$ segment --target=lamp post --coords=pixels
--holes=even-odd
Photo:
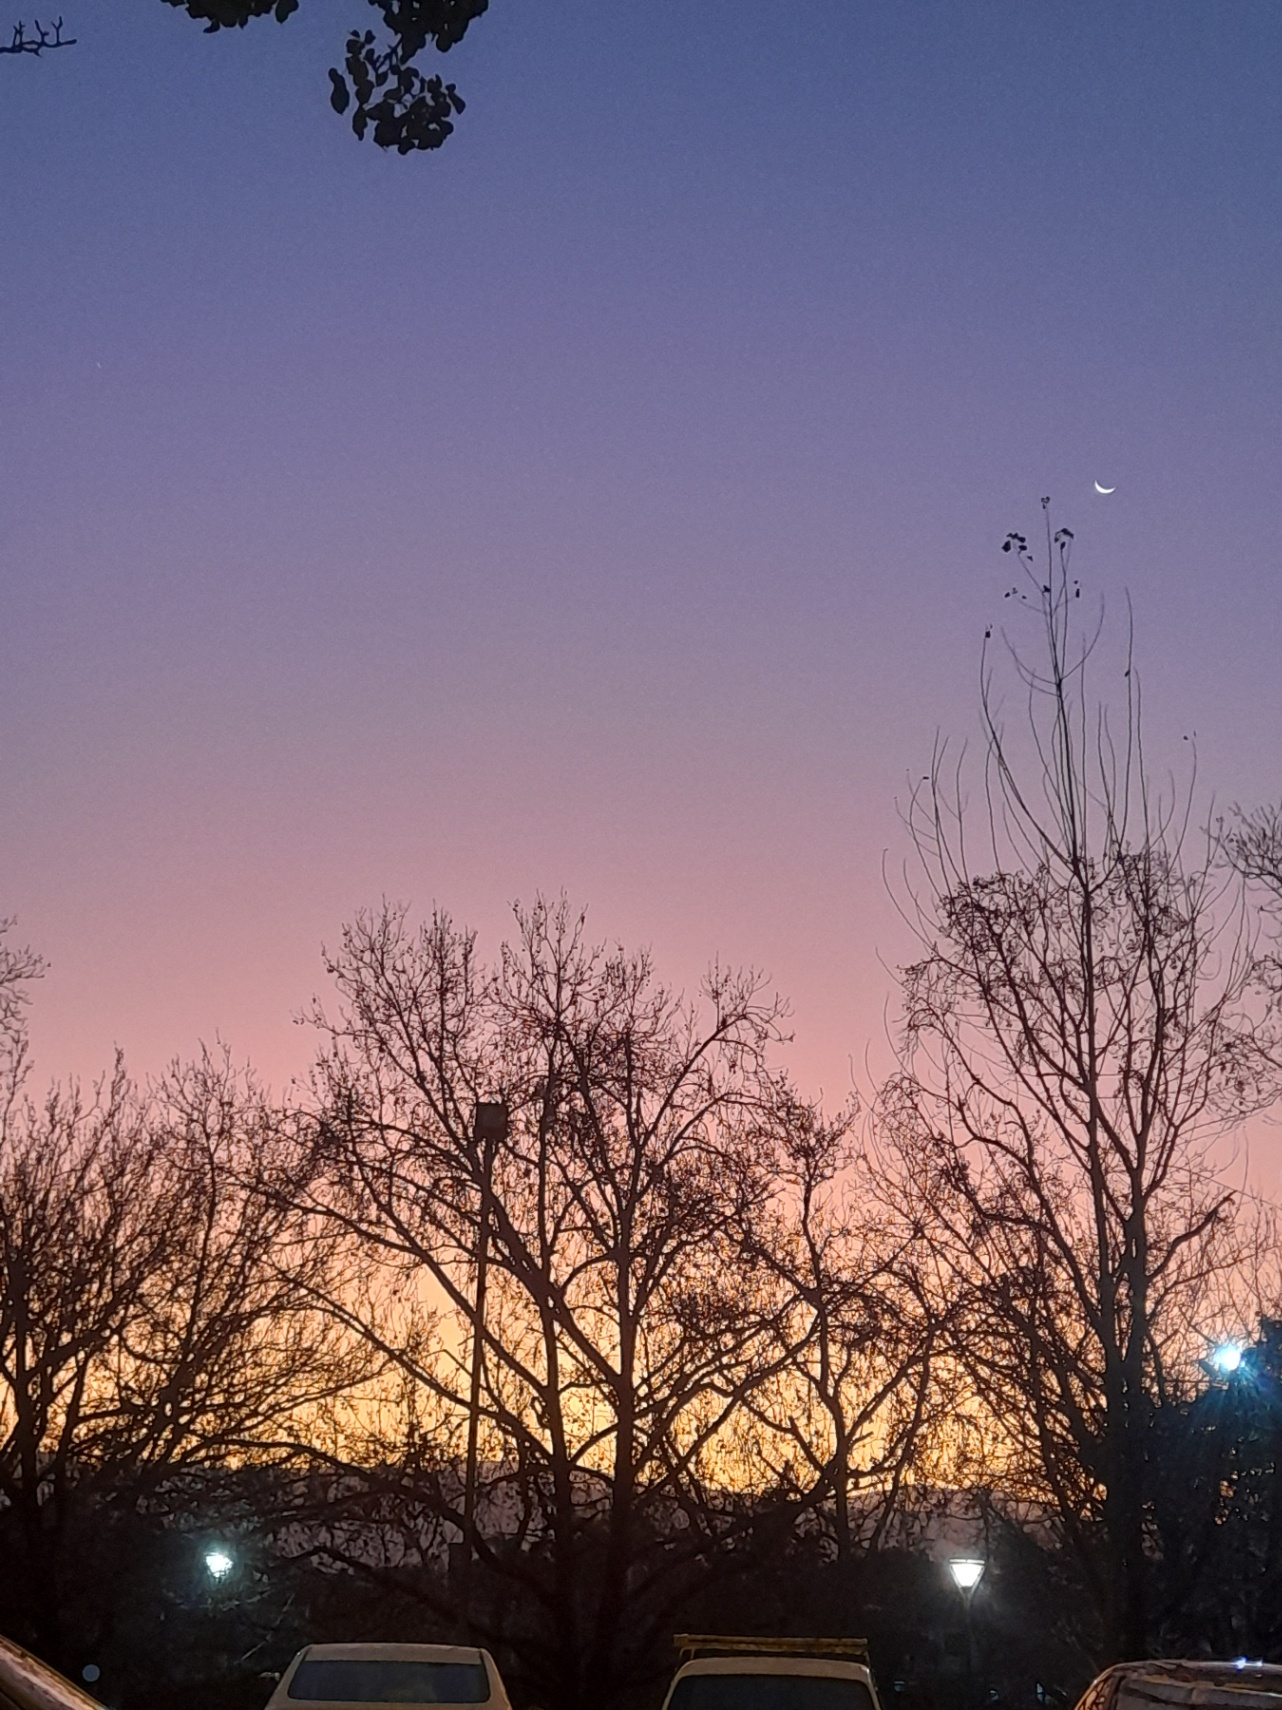
[[[480,1175],[480,1194],[476,1254],[476,1287],[471,1360],[463,1519],[464,1542],[463,1559],[463,1597],[465,1622],[471,1627],[472,1564],[476,1551],[476,1496],[480,1403],[484,1358],[484,1324],[493,1172],[498,1148],[507,1138],[509,1125],[507,1105],[502,1102],[478,1102],[472,1127]]]
[[[973,1631],[971,1609],[973,1595],[985,1572],[985,1563],[983,1559],[971,1557],[950,1558],[948,1565],[950,1574],[963,1602],[966,1646],[966,1670],[967,1690],[966,1695],[968,1707],[973,1707],[975,1702],[975,1665]]]

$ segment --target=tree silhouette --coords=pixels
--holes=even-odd
[[[351,127],[358,138],[370,137],[379,147],[405,154],[438,148],[448,137],[465,106],[453,83],[446,83],[439,74],[426,75],[416,62],[429,46],[444,54],[462,40],[471,22],[488,10],[488,0],[367,0],[380,15],[382,33],[354,27],[348,35],[342,68],[330,68],[331,104],[340,116],[351,110]],[[229,28],[243,28],[255,19],[270,17],[283,24],[298,10],[301,0],[163,0],[204,24],[208,34]]]
[[[1023,572],[1007,595],[1041,621],[1038,653],[1009,653],[1027,709],[1021,726],[1004,723],[987,641],[981,681],[986,774],[973,804],[941,750],[911,803],[910,820],[924,878],[914,917],[924,954],[904,975],[905,1032],[902,1071],[884,1091],[880,1116],[939,1253],[951,1262],[955,1289],[970,1304],[956,1348],[982,1413],[994,1426],[981,1476],[1041,1506],[1090,1587],[1100,1614],[1103,1650],[1115,1657],[1146,1654],[1154,1411],[1194,1383],[1217,1291],[1243,1256],[1215,1142],[1273,1096],[1273,1066],[1249,1001],[1255,968],[1232,885],[1191,831],[1188,801],[1162,801],[1146,775],[1135,674],[1128,651],[1118,670],[1126,691],[1120,728],[1091,696],[1086,680],[1100,630],[1081,632],[1068,529],[1054,534],[1047,514],[1044,556],[1015,534],[1005,544]]]
[[[40,969],[34,957],[0,943],[0,1553],[9,1569],[0,1598],[6,1630],[16,1630],[52,1662],[63,1662],[68,1582],[79,1577],[77,1537],[103,1530],[110,1512],[137,1513],[176,1490],[175,1475],[294,1458],[318,1411],[370,1373],[371,1360],[317,1311],[316,1300],[343,1286],[342,1256],[334,1241],[299,1217],[275,1170],[281,1118],[254,1084],[232,1073],[224,1059],[205,1057],[145,1091],[128,1081],[120,1064],[89,1094],[54,1086],[39,1102],[29,1097],[23,987]]]
[[[404,155],[439,148],[449,136],[465,105],[454,84],[422,70],[417,61],[431,47],[443,54],[462,40],[471,22],[488,10],[488,0],[366,0],[380,14],[380,29],[352,27],[347,37],[342,64],[329,70],[330,104],[340,116],[348,113],[355,136]],[[284,24],[298,10],[302,0],[165,0],[213,33],[268,18]],[[0,55],[37,57],[48,50],[75,45],[76,37],[64,37],[62,17],[51,24],[17,22],[8,43],[0,45]]]
[[[755,1214],[744,1240],[778,1291],[770,1326],[778,1347],[779,1374],[751,1391],[745,1405],[759,1426],[755,1449],[779,1491],[795,1501],[841,1563],[877,1548],[902,1514],[906,1486],[922,1468],[924,1443],[935,1437],[951,1400],[948,1376],[933,1358],[950,1314],[940,1303],[924,1229],[901,1204],[874,1154],[852,1136],[857,1112],[852,1105],[832,1120],[799,1103],[781,1125],[775,1191],[768,1215]]]
[[[417,932],[396,909],[356,921],[331,964],[343,1005],[319,1069],[306,1210],[356,1238],[374,1277],[368,1310],[338,1299],[333,1308],[397,1363],[407,1403],[399,1444],[389,1435],[369,1460],[400,1472],[381,1511],[386,1529],[401,1514],[396,1553],[478,1550],[461,1613],[481,1638],[516,1649],[536,1690],[573,1710],[616,1698],[671,1624],[682,1594],[747,1512],[732,1459],[745,1396],[787,1365],[794,1348],[775,1323],[780,1294],[748,1231],[773,1194],[780,1135],[799,1109],[767,1062],[781,1012],[751,976],[714,971],[698,1003],[684,1001],[658,984],[646,957],[592,946],[566,908],[540,904],[518,915],[518,935],[493,969],[479,964],[471,937],[440,915]],[[460,1474],[469,1408],[470,1352],[478,1336],[483,1352],[477,1538],[469,1537]],[[511,1119],[501,1142],[488,1141],[473,1122],[477,1106],[502,1099]],[[475,1273],[484,1239],[487,1283],[482,1300]],[[344,1558],[359,1572],[364,1545]]]

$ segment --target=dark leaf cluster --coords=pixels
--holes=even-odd
[[[415,61],[430,46],[442,53],[461,42],[471,22],[488,10],[488,0],[368,0],[381,17],[382,32],[352,30],[348,37],[343,69],[330,69],[331,105],[340,115],[352,108],[352,128],[359,139],[369,135],[378,146],[404,154],[438,148],[453,131],[453,120],[465,107],[453,84],[421,71]],[[164,0],[205,25],[207,32],[246,27],[250,20],[270,16],[283,23],[297,11],[301,0]]]
[[[465,109],[453,83],[447,84],[437,75],[426,77],[413,65],[402,41],[380,50],[373,32],[353,32],[348,40],[344,75],[331,68],[331,105],[341,116],[356,98],[351,123],[358,140],[370,132],[377,146],[403,154],[440,147],[453,131],[453,118]]]

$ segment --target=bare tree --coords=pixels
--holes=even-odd
[[[250,1076],[235,1073],[225,1055],[204,1054],[193,1063],[176,1066],[145,1102],[146,1127],[161,1160],[140,1210],[165,1220],[169,1240],[162,1264],[153,1267],[124,1326],[104,1427],[117,1459],[165,1470],[229,1458],[305,1460],[335,1422],[329,1407],[375,1377],[378,1365],[367,1350],[340,1336],[321,1306],[332,1294],[357,1288],[352,1255],[332,1230],[300,1216],[283,1162],[290,1150],[281,1131],[288,1121]]]
[[[323,1232],[308,1230],[275,1175],[279,1119],[258,1089],[210,1058],[175,1073],[149,1095],[131,1085],[120,1066],[86,1099],[77,1088],[51,1090],[39,1104],[29,1097],[20,985],[35,969],[33,959],[10,953],[0,966],[0,1017],[8,1042],[0,1133],[0,1482],[7,1550],[21,1607],[13,1612],[45,1655],[59,1659],[67,1550],[75,1521],[96,1504],[152,1502],[176,1470],[299,1454],[320,1410],[368,1372],[368,1354],[343,1344],[316,1305],[341,1283],[341,1258]]]
[[[85,1430],[101,1430],[98,1384],[117,1352],[126,1321],[168,1241],[162,1223],[139,1215],[155,1152],[127,1098],[123,1078],[116,1076],[88,1109],[73,1095],[51,1094],[41,1109],[26,1104],[7,1112],[0,1154],[0,1492],[20,1529],[28,1621],[35,1642],[47,1655],[59,1655],[58,1543],[78,1466],[76,1452]]]
[[[798,1104],[781,1125],[775,1214],[745,1233],[780,1294],[772,1322],[780,1350],[779,1373],[749,1396],[747,1406],[760,1429],[756,1447],[778,1487],[823,1524],[839,1561],[877,1548],[902,1512],[905,1485],[921,1471],[925,1444],[947,1403],[947,1386],[933,1357],[948,1324],[941,1321],[932,1258],[911,1210],[886,1197],[881,1162],[854,1137],[854,1108],[829,1121],[813,1108]]]
[[[1231,864],[1258,896],[1263,896],[1263,911],[1272,926],[1272,943],[1266,946],[1256,958],[1256,979],[1274,1014],[1282,1014],[1282,806],[1266,805],[1249,812],[1238,808],[1222,834],[1223,846]]]
[[[683,1002],[656,982],[647,957],[590,947],[580,918],[541,903],[518,917],[518,937],[489,972],[478,965],[473,938],[439,915],[417,933],[395,909],[349,926],[331,966],[343,1004],[320,1067],[313,1182],[307,1207],[354,1235],[412,1311],[394,1332],[386,1320],[360,1326],[403,1371],[414,1410],[413,1532],[424,1550],[466,1537],[459,1476],[473,1336],[484,1346],[477,1548],[484,1581],[466,1614],[481,1631],[519,1645],[530,1677],[570,1707],[611,1699],[670,1614],[683,1569],[705,1558],[738,1509],[722,1484],[725,1427],[770,1366],[772,1292],[741,1233],[771,1192],[782,1092],[766,1061],[781,1015],[752,977],[713,971],[699,1005]],[[476,1135],[476,1105],[501,1098],[510,1113],[506,1137],[494,1148]],[[522,1630],[502,1627],[507,1582],[535,1615]],[[488,1230],[485,1314],[477,1314],[476,1260],[481,1226]],[[439,1315],[430,1333],[420,1310],[430,1301]],[[425,1420],[437,1446],[425,1460]]]
[[[912,801],[910,823],[926,880],[915,901],[923,956],[904,972],[903,1068],[885,1089],[879,1116],[969,1312],[959,1351],[990,1435],[988,1477],[1043,1507],[1088,1579],[1110,1655],[1143,1655],[1151,1616],[1146,1606],[1150,1429],[1154,1409],[1190,1376],[1203,1350],[1198,1314],[1237,1255],[1233,1197],[1215,1144],[1271,1095],[1266,1054],[1248,1006],[1252,961],[1234,894],[1189,828],[1189,804],[1158,798],[1145,772],[1137,682],[1129,652],[1118,667],[1126,698],[1121,729],[1091,697],[1086,680],[1101,629],[1083,637],[1074,622],[1080,593],[1069,572],[1070,531],[1050,532],[1040,565],[1018,534],[1005,542],[1021,572],[1008,597],[1040,619],[1041,656],[1008,653],[1027,700],[1022,737],[1002,724],[989,646],[983,664],[984,793],[973,807],[942,749]]]
[[[1250,812],[1237,811],[1233,824],[1226,832],[1226,847],[1231,859],[1245,878],[1264,887],[1275,904],[1282,903],[1282,808],[1267,805]]]
[[[42,959],[26,947],[16,947],[7,941],[15,923],[12,918],[0,920],[0,1099],[7,1109],[21,1087],[24,1078],[28,1044],[25,1015],[31,996],[29,988],[45,972]]]

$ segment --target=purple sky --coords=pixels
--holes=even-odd
[[[1035,526],[1043,491],[1078,536],[1077,572],[1115,611],[1133,595],[1153,752],[1181,762],[1196,729],[1202,777],[1224,802],[1279,794],[1279,401],[1282,383],[1282,8],[1252,0],[717,0],[498,0],[448,62],[470,105],[444,151],[405,161],[357,144],[328,108],[326,75],[357,2],[310,0],[292,22],[209,39],[157,0],[64,0],[78,48],[35,62],[0,60],[0,509],[3,909],[52,961],[36,1029],[41,1072],[95,1071],[117,1041],[143,1072],[217,1033],[279,1080],[309,1049],[290,1018],[322,984],[317,948],[355,908],[386,894],[474,922],[492,947],[511,899],[566,888],[603,935],[652,945],[662,971],[690,983],[712,955],[760,964],[794,1000],[798,1076],[838,1096],[882,1044],[894,964],[910,950],[881,880],[905,853],[894,800],[927,760],[935,732],[972,733],[979,642],[1010,578],[1000,539]]]

